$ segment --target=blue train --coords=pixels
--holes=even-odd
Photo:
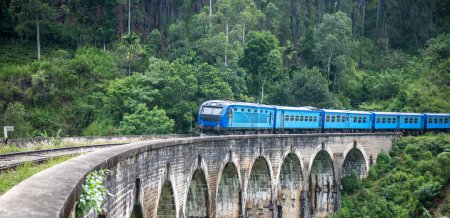
[[[426,131],[450,131],[450,114],[426,113],[422,114],[418,113],[386,112],[372,112],[341,110],[319,109],[309,107],[288,107],[218,100],[212,100],[203,103],[200,108],[198,116],[198,127],[203,133],[208,132],[222,134],[272,133],[291,133],[314,132],[344,132],[367,131],[389,131],[412,132],[418,133]]]

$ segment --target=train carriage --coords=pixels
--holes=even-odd
[[[327,129],[339,129],[360,130],[370,130],[372,121],[372,113],[368,112],[356,111],[338,110],[326,109],[322,109],[322,117],[323,121],[322,128],[326,130]]]
[[[398,112],[398,118],[399,122],[398,129],[401,130],[421,130],[424,128],[424,124],[423,119],[424,121],[424,116],[423,114],[415,113],[404,113],[400,112],[399,114]]]
[[[399,114],[395,112],[373,112],[373,121],[374,119],[373,128],[375,130],[394,130],[398,129],[400,124],[399,119]]]
[[[316,130],[320,129],[321,125],[321,112],[318,110],[314,110],[304,107],[286,107],[276,106],[276,116],[275,129],[290,130],[306,130],[304,129]]]
[[[425,113],[424,116],[425,125],[425,129],[430,130],[446,130],[446,131],[450,130],[450,114],[434,113]]]

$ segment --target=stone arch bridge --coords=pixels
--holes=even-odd
[[[144,217],[178,218],[189,217],[320,217],[335,211],[340,207],[340,183],[343,176],[355,171],[361,176],[365,176],[381,150],[389,151],[399,135],[386,133],[342,134],[261,135],[239,136],[224,136],[197,138],[172,139],[135,143],[118,147],[109,148],[72,159],[33,176],[0,197],[0,214],[4,217],[75,217],[75,203],[80,194],[81,186],[88,172],[105,168],[110,170],[106,185],[110,194],[104,208],[107,217],[130,217],[141,212]],[[92,213],[87,217],[98,217]]]

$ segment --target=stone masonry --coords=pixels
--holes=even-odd
[[[197,138],[171,139],[136,143],[106,149],[72,159],[35,175],[12,189],[0,197],[0,214],[4,217],[74,217],[74,207],[86,175],[91,171],[104,168],[111,170],[107,180],[108,199],[104,206],[106,210],[106,217],[130,217],[137,204],[141,207],[144,217],[252,217],[322,217],[337,210],[340,205],[340,181],[341,177],[355,171],[361,176],[366,176],[369,168],[381,150],[390,151],[393,141],[400,137],[395,134],[379,133],[343,134],[260,135],[242,136],[224,136]]]

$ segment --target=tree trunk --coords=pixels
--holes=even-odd
[[[41,55],[40,40],[40,30],[39,15],[37,14],[35,14],[36,28],[37,33],[36,31],[37,50],[37,57],[39,61],[41,59]]]
[[[242,43],[244,46],[245,42],[245,36],[246,24],[244,20],[243,24],[242,39]]]
[[[227,53],[227,49],[229,41],[229,26],[228,21],[227,19],[225,28],[226,40],[225,48],[224,61],[224,66],[227,67],[228,58]]]
[[[327,80],[330,80],[330,75],[331,61],[334,51],[334,49],[331,49],[330,54],[328,59],[327,68]]]
[[[378,0],[377,14],[376,19],[376,25],[375,29],[374,42],[377,40],[378,30],[379,19],[380,13],[382,2],[384,0]]]
[[[359,60],[358,68],[362,68],[363,66],[362,56],[363,50],[363,39],[364,35],[365,17],[365,0],[362,0],[362,12],[363,10],[362,17],[362,22],[360,43]]]
[[[131,30],[131,0],[128,0],[128,34],[130,34]]]
[[[267,77],[267,72],[265,75],[261,89],[261,96],[260,103],[262,104],[263,103],[264,95],[264,88]]]

